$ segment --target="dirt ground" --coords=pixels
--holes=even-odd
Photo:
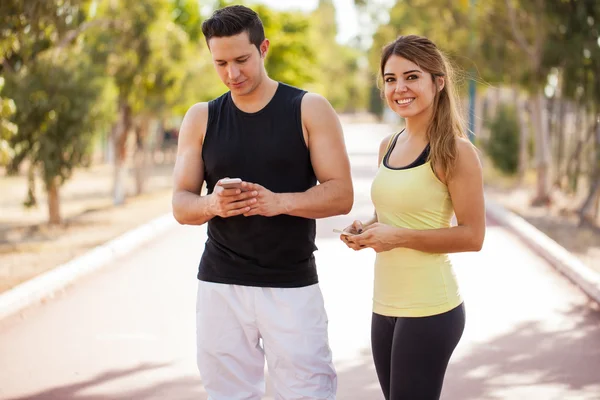
[[[485,193],[491,198],[522,217],[541,231],[579,258],[582,262],[600,273],[600,228],[593,229],[588,226],[580,227],[578,217],[572,212],[565,213],[564,208],[558,205],[549,208],[541,207],[531,207],[527,204],[533,196],[533,188],[519,188],[508,190],[499,188],[488,187]]]
[[[490,162],[484,158],[484,181],[486,185],[486,196],[499,203],[507,209],[517,214],[576,256],[585,264],[600,273],[600,219],[596,221],[596,227],[586,226],[580,227],[577,211],[587,195],[587,185],[581,185],[579,193],[575,195],[568,195],[555,189],[551,191],[552,204],[547,207],[532,207],[530,203],[535,193],[536,176],[533,170],[528,173],[523,183],[519,185],[514,178],[508,178],[499,174],[496,170],[490,167]]]
[[[26,210],[22,205],[26,192],[26,181],[24,177],[6,177],[0,174],[0,277],[0,293],[67,261],[138,226],[170,211],[172,164],[163,164],[150,169],[147,194],[136,197],[129,197],[125,205],[118,207],[113,206],[111,196],[112,170],[111,165],[99,165],[86,170],[78,170],[72,179],[66,183],[61,192],[61,203],[64,226],[51,227],[46,224],[47,214],[46,204],[41,187],[38,191],[40,204],[37,208]],[[589,228],[578,228],[576,216],[564,212],[560,202],[549,208],[533,208],[528,205],[533,193],[532,185],[516,188],[492,175],[485,178],[487,183],[486,192],[488,196],[521,216],[581,259],[584,263],[600,272],[600,232]],[[129,182],[129,187],[133,187],[133,182]]]
[[[150,169],[146,194],[135,197],[129,197],[125,205],[116,207],[112,205],[111,191],[112,177],[112,167],[108,165],[99,165],[87,170],[78,170],[61,190],[61,214],[64,220],[63,226],[50,226],[46,223],[47,217],[46,199],[40,186],[39,191],[38,207],[29,210],[21,206],[27,191],[25,178],[0,176],[0,269],[0,293],[9,289],[16,285],[66,262],[81,254],[171,210],[171,181],[172,165],[160,165]],[[129,187],[134,187],[133,182],[129,182]]]

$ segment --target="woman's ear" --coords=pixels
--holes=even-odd
[[[445,86],[445,78],[442,76],[438,76],[437,78],[436,76],[437,82],[438,91],[442,91]]]

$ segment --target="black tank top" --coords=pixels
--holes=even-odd
[[[212,193],[216,183],[224,177],[237,178],[259,184],[276,193],[303,192],[316,185],[316,180],[303,134],[301,116],[301,102],[305,91],[280,83],[274,96],[263,109],[255,113],[246,113],[236,107],[229,92],[209,102],[209,114],[202,154],[208,193]],[[253,216],[249,217],[239,216],[227,218],[215,217],[208,222],[208,238],[199,266],[198,279],[211,282],[264,287],[298,287],[307,286],[318,282],[314,256],[316,224],[315,220],[285,215],[279,215],[274,217]]]
[[[423,165],[428,161],[430,152],[430,144],[428,143],[420,155],[410,164],[406,166],[397,168],[389,166],[389,159],[391,154],[394,149],[397,142],[398,138],[404,131],[404,128],[400,133],[396,134],[389,148],[384,157],[383,162],[386,167],[393,170],[401,170],[415,168],[419,166]]]

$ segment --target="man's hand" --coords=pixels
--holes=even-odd
[[[242,182],[242,190],[248,192],[257,193],[254,203],[250,204],[249,209],[242,214],[245,216],[253,216],[258,215],[268,217],[279,215],[285,213],[285,206],[283,203],[282,195],[277,193],[272,192],[259,184],[247,182]]]
[[[219,181],[215,186],[213,193],[210,196],[210,210],[212,214],[225,218],[244,214],[245,213],[251,211],[251,206],[257,203],[257,198],[258,192],[254,190],[244,191],[240,189],[226,189],[221,186]]]

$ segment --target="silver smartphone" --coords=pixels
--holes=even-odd
[[[344,235],[351,236],[356,234],[349,232],[338,229],[335,229],[334,227],[333,232],[338,233],[342,235]]]
[[[242,181],[240,178],[229,178],[227,179],[223,179],[219,181],[219,185],[226,189],[241,189],[241,185]]]

